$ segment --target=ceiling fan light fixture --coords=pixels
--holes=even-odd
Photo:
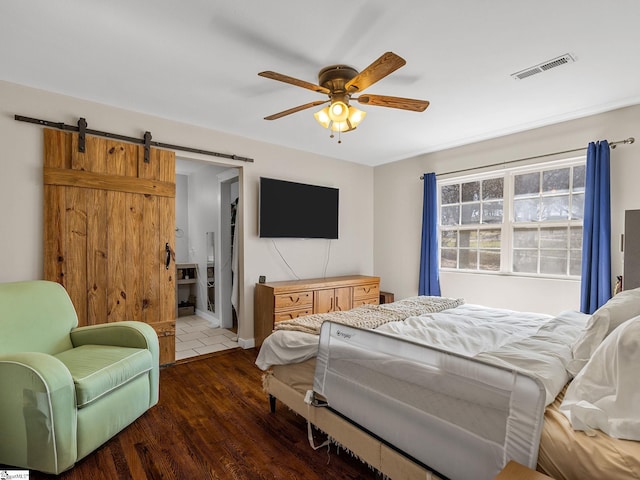
[[[343,101],[339,100],[337,101],[333,101],[328,108],[328,114],[330,119],[334,122],[344,122],[348,118],[349,114],[349,106]]]
[[[349,113],[347,121],[352,125],[352,129],[354,129],[359,125],[366,115],[366,112],[358,109],[352,106],[349,106]]]
[[[341,122],[332,122],[330,126],[330,129],[335,132],[347,132],[353,130],[353,127],[350,127],[348,120],[347,121]]]
[[[317,120],[319,124],[325,128],[329,128],[329,127],[332,122],[331,118],[329,116],[329,108],[328,106],[313,114],[316,120]]]
[[[313,114],[315,118],[321,126],[336,132],[347,132],[355,129],[359,125],[366,115],[367,113],[352,106],[347,106],[347,114],[342,121],[335,121],[331,119],[330,106],[328,106]]]

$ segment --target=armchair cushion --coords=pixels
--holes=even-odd
[[[95,400],[130,381],[138,376],[151,370],[153,365],[151,353],[145,349],[112,346],[94,345],[84,345],[55,355],[68,369],[75,385],[77,408],[83,408]]]

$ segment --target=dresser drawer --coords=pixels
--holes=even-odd
[[[367,304],[374,305],[378,305],[379,303],[379,297],[368,297],[370,298],[354,299],[353,304],[353,308],[355,308],[359,306]]]
[[[356,300],[367,298],[374,298],[379,299],[379,284],[367,284],[363,285],[358,285],[353,287],[353,293],[354,305]]]
[[[274,313],[274,322],[278,322],[295,319],[295,318],[307,315],[311,315],[313,313],[312,308],[313,307],[309,307],[305,309],[299,309],[287,311],[279,312]]]
[[[305,291],[303,292],[296,292],[284,294],[275,295],[275,303],[274,308],[277,310],[282,309],[286,309],[296,307],[300,307],[309,306],[311,310],[313,303],[313,291]]]
[[[277,322],[290,321],[300,317],[316,313],[342,311],[348,310],[358,305],[379,303],[379,277],[360,275],[345,275],[343,276],[256,283],[254,295],[254,330],[255,344],[258,348],[268,336],[272,333]]]

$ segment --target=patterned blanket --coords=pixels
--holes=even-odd
[[[401,321],[409,317],[429,313],[437,312],[463,305],[465,300],[442,297],[430,296],[416,296],[388,304],[376,305],[363,305],[350,310],[308,315],[291,320],[276,322],[274,330],[294,330],[319,335],[321,326],[324,321],[331,321],[359,328],[372,329],[376,328],[383,324],[395,321]]]

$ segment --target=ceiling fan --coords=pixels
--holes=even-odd
[[[386,52],[361,72],[350,66],[344,65],[334,65],[323,68],[318,74],[318,85],[272,71],[262,71],[258,75],[311,90],[328,96],[328,100],[319,100],[302,105],[265,117],[265,120],[273,120],[310,108],[328,103],[330,104],[314,114],[317,121],[324,127],[339,132],[347,132],[355,129],[367,113],[349,105],[350,100],[354,100],[361,104],[394,108],[419,112],[424,111],[429,105],[429,101],[381,95],[361,94],[364,90],[406,64],[404,59],[392,52]]]

